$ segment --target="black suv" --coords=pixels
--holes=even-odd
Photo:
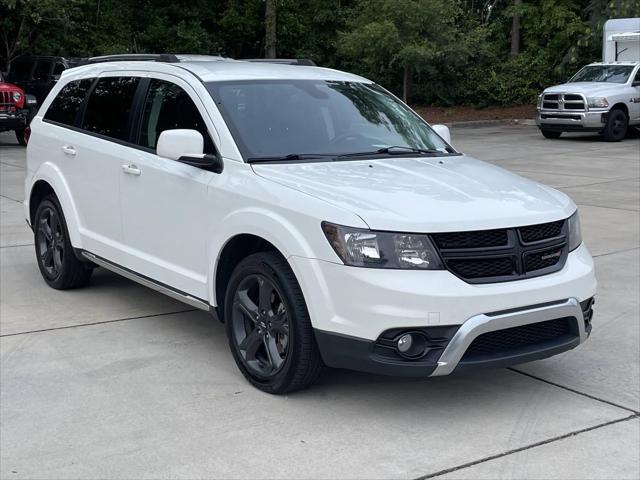
[[[42,103],[59,78],[61,74],[64,70],[78,65],[80,59],[68,58],[52,56],[23,56],[12,62],[10,73],[7,76],[7,81],[21,87],[26,93],[34,95],[36,97],[38,104]]]

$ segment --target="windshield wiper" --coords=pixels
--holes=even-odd
[[[304,160],[327,159],[331,159],[335,158],[335,154],[301,154],[296,153],[280,156],[253,157],[247,159],[247,163],[268,163],[289,161]]]
[[[385,154],[392,155],[402,155],[408,153],[417,153],[423,155],[433,155],[446,154],[446,152],[434,149],[424,149],[406,146],[387,146],[374,151],[358,152],[338,155],[337,158],[344,158],[364,156],[372,156]]]

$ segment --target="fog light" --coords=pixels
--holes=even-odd
[[[408,352],[411,348],[413,343],[413,338],[411,334],[405,334],[400,337],[397,342],[397,347],[399,352],[404,353]]]

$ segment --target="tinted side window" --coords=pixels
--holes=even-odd
[[[18,81],[27,80],[30,78],[32,69],[34,64],[32,60],[26,59],[21,60],[17,60],[12,63],[10,73],[7,78],[11,81]]]
[[[640,80],[640,68],[639,68],[636,73],[634,80],[634,82],[639,82]]]
[[[128,122],[133,100],[139,81],[139,77],[109,77],[99,79],[89,98],[84,117],[82,128],[88,131],[121,140],[128,140],[127,136]]]
[[[64,65],[60,63],[56,63],[56,64],[53,71],[53,75],[61,75],[62,73],[65,69]]]
[[[36,65],[33,76],[34,80],[41,80],[39,81],[47,80],[51,70],[52,65],[52,61],[43,60],[39,60]]]
[[[85,79],[83,80],[73,81],[67,84],[58,94],[51,104],[44,116],[44,119],[71,126],[75,125],[77,116],[88,91],[94,80],[92,79]]]
[[[144,105],[138,144],[144,147],[155,149],[161,132],[170,129],[195,129],[204,136],[204,153],[214,153],[214,147],[204,121],[195,105],[187,93],[181,87],[169,82],[155,79],[151,81]]]

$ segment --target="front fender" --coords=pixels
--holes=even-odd
[[[326,261],[339,263],[339,259],[324,236],[321,227],[321,221],[301,213],[293,214],[290,210],[286,216],[271,209],[256,207],[247,207],[233,212],[223,218],[216,226],[215,231],[211,231],[208,253],[210,269],[208,279],[210,293],[213,305],[217,305],[215,279],[222,252],[227,243],[238,235],[249,234],[262,238],[272,244],[285,258],[289,259],[293,256],[308,258],[319,258]],[[288,262],[299,280],[301,272],[297,272],[294,262]]]

